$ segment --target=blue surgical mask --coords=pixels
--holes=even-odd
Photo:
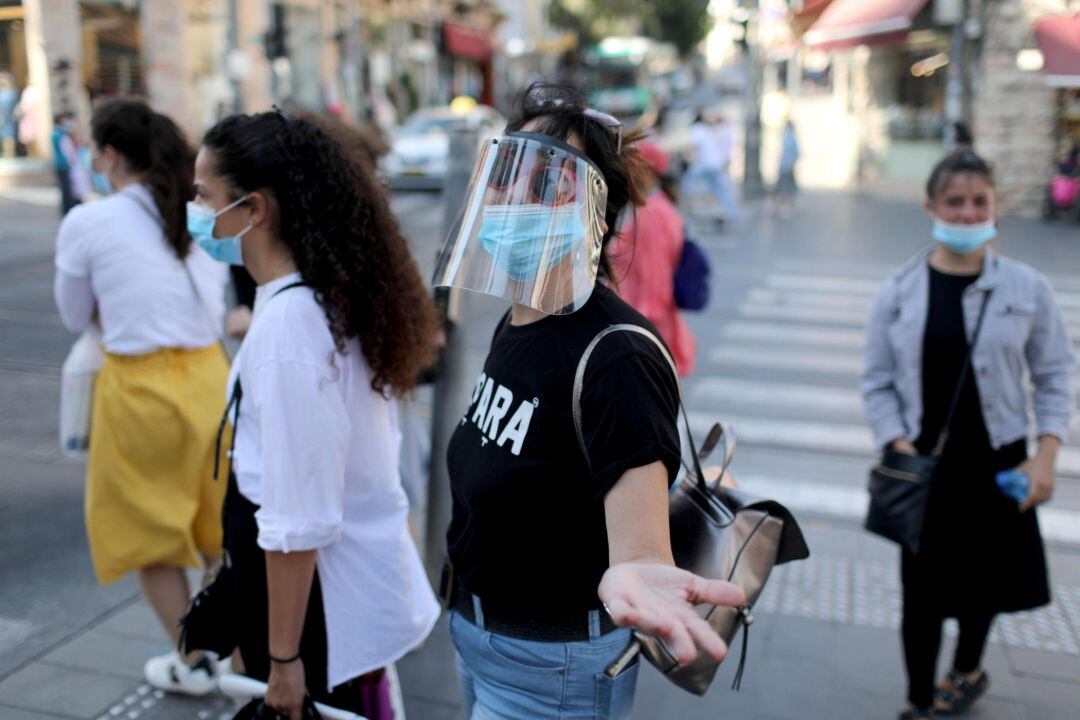
[[[81,148],[78,152],[78,156],[82,165],[87,172],[92,185],[95,191],[103,195],[107,195],[112,193],[113,189],[107,175],[103,173],[96,172],[93,168],[93,159],[91,153],[85,148]]]
[[[216,212],[211,208],[189,201],[187,205],[187,229],[194,241],[209,255],[216,260],[233,265],[243,266],[241,239],[253,226],[252,222],[237,235],[220,238],[214,237],[214,229],[217,217],[244,202],[247,198],[243,197]]]
[[[494,263],[514,281],[530,281],[566,257],[574,246],[582,243],[586,233],[581,218],[581,209],[574,204],[555,208],[542,205],[506,205],[484,207],[482,224],[477,236],[483,247],[493,258]]]
[[[958,224],[946,222],[935,217],[932,237],[949,249],[961,255],[971,254],[996,237],[998,233],[995,220],[990,220],[985,222],[972,224]]]

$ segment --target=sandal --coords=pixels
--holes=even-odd
[[[981,697],[987,692],[990,682],[988,674],[984,669],[976,680],[972,681],[968,680],[961,674],[952,669],[947,676],[947,681],[952,685],[956,692],[938,687],[936,693],[936,712],[941,715],[957,715],[965,712]]]
[[[931,708],[920,709],[916,708],[908,708],[898,716],[898,720],[933,720],[935,717],[935,711]]]

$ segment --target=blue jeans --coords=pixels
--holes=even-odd
[[[631,642],[631,631],[619,629],[586,641],[564,643],[523,640],[484,631],[481,611],[476,613],[478,626],[456,612],[450,614],[450,631],[455,649],[466,711],[471,720],[564,720],[575,719],[620,720],[628,717],[632,707],[639,665],[637,659],[613,680],[604,671]]]

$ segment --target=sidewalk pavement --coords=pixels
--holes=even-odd
[[[886,720],[895,716],[905,691],[898,636],[899,596],[895,549],[852,526],[838,528],[813,518],[802,518],[814,558],[776,570],[758,607],[751,630],[746,671],[740,693],[729,690],[742,640],[738,640],[706,697],[699,699],[673,687],[648,666],[641,669],[634,720],[728,718],[734,720]],[[140,678],[144,660],[170,649],[163,631],[145,602],[135,595],[108,614],[59,643],[0,682],[0,720],[55,720],[59,718],[98,720],[227,720],[234,709],[225,697],[185,698],[154,692]],[[1008,630],[999,622],[987,651],[985,666],[992,677],[992,688],[973,716],[983,720],[1073,720],[1080,717],[1080,571],[1074,555],[1053,569],[1056,594],[1065,628],[1023,624],[1023,615],[1010,617]],[[445,617],[423,647],[397,664],[410,720],[467,720],[461,706]],[[944,671],[955,632],[950,628],[941,667]],[[1050,637],[1072,638],[1055,646]]]

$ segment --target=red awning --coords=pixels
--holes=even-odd
[[[443,22],[443,35],[447,52],[452,55],[484,62],[490,60],[492,56],[492,45],[488,31],[473,27],[450,22]]]
[[[1080,13],[1070,15],[1062,15],[1050,17],[1037,22],[1035,26],[1036,39],[1044,58],[1044,70],[1047,84],[1057,87],[1080,87]]]
[[[835,49],[866,44],[881,44],[903,40],[911,27],[913,20],[929,0],[834,0],[821,14],[817,21],[806,33],[803,38],[805,44],[820,49]]]

